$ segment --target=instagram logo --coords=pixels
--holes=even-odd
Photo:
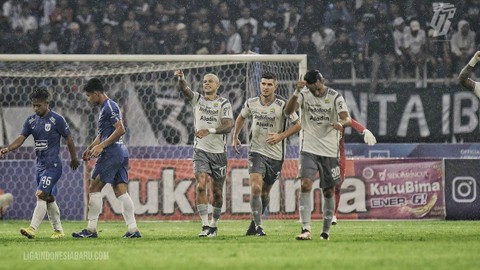
[[[452,186],[452,190],[453,200],[458,203],[469,203],[475,201],[477,196],[476,187],[476,182],[474,178],[467,176],[461,176],[453,179]]]

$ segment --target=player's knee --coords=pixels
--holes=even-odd
[[[303,178],[305,179],[302,179],[301,184],[301,191],[304,192],[308,192],[312,190],[312,187],[313,185],[311,180],[307,178]]]
[[[196,190],[197,194],[205,193],[206,191],[206,186],[204,185],[200,185],[202,184],[197,183]]]
[[[36,194],[37,199],[42,200],[48,202],[49,194],[44,191],[37,191]]]
[[[327,188],[323,189],[323,194],[325,198],[329,198],[333,197],[334,193],[334,188]]]
[[[255,183],[253,183],[251,187],[251,191],[252,195],[258,196],[261,195],[262,191],[262,189],[261,185],[259,185]]]

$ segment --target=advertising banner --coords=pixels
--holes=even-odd
[[[442,162],[438,160],[406,160],[348,160],[346,171],[347,177],[343,185],[338,217],[350,219],[441,219],[445,217],[442,174]],[[195,182],[191,160],[175,160],[135,159],[130,161],[130,173],[129,192],[134,202],[138,219],[181,220],[198,219],[195,206]],[[247,160],[229,160],[225,187],[222,219],[250,219],[250,190]],[[298,219],[298,201],[300,181],[296,179],[298,167],[297,160],[285,160],[281,178],[272,189],[267,218]],[[111,187],[107,185],[103,191],[104,203],[101,219],[122,219],[120,202],[116,198]],[[322,219],[322,196],[318,178],[314,182],[312,219]],[[87,176],[92,168],[87,165]],[[85,188],[89,185],[87,178]]]
[[[354,165],[355,177],[364,183],[366,202],[364,213],[358,213],[358,218],[377,219],[445,219],[445,211],[442,174],[442,160],[371,160],[361,160],[355,161]],[[341,198],[345,200],[349,198]]]
[[[444,163],[445,173],[445,188],[446,218],[450,220],[480,220],[480,173],[479,169],[480,161],[479,159],[467,159],[463,160],[445,159]]]

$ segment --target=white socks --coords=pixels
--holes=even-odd
[[[122,214],[124,218],[126,224],[128,228],[128,232],[133,233],[137,231],[137,225],[136,223],[134,209],[134,205],[132,200],[128,193],[126,193],[118,197],[122,204]]]
[[[208,209],[206,204],[198,204],[197,206],[197,210],[201,218],[202,224],[202,226],[209,226],[208,217]]]
[[[47,205],[46,201],[42,200],[37,200],[37,203],[35,208],[33,214],[31,221],[30,227],[32,227],[36,231],[43,220],[47,211]]]
[[[91,232],[96,232],[97,225],[99,216],[101,212],[102,204],[102,197],[101,192],[93,192],[95,193],[90,193],[89,200],[87,218],[88,219],[87,230]]]
[[[57,201],[54,201],[50,203],[47,203],[47,214],[50,222],[52,226],[55,231],[63,231],[63,230],[60,218],[60,210],[56,202]]]

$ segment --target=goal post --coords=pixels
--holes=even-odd
[[[28,96],[34,86],[46,86],[52,97],[51,108],[65,117],[74,135],[76,144],[81,149],[89,145],[96,135],[98,108],[90,107],[82,90],[89,78],[99,77],[105,86],[107,95],[120,105],[127,132],[124,139],[131,154],[131,162],[129,190],[135,203],[137,217],[149,219],[195,219],[193,170],[191,161],[194,130],[192,109],[175,86],[174,71],[182,68],[193,91],[202,92],[202,76],[207,73],[216,73],[220,80],[219,95],[229,99],[236,119],[245,100],[258,95],[261,72],[269,71],[276,74],[278,85],[277,93],[287,99],[295,88],[297,79],[307,71],[307,55],[260,55],[256,54],[216,55],[19,55],[0,55],[0,101],[2,105],[0,111],[0,142],[7,144],[13,141],[20,131],[26,116],[33,113]],[[226,199],[223,210],[226,218],[244,218],[249,216],[249,192],[246,147],[240,157],[229,151],[229,174],[225,189]],[[295,217],[295,194],[286,190],[300,185],[294,180],[296,174],[297,140],[295,136],[289,140],[284,171],[291,182],[280,181],[272,191],[270,212],[273,217]],[[104,191],[105,198],[104,217],[121,220],[121,208],[109,188]],[[69,182],[79,180],[66,168],[62,181],[66,193],[75,192]],[[10,172],[22,174],[25,170],[11,166],[26,166],[22,163],[6,162],[2,160],[0,165]],[[28,213],[20,212],[34,207],[25,207],[27,200],[20,200],[15,218],[29,218]],[[13,158],[17,159],[34,159],[34,152],[25,150]],[[247,122],[242,131],[241,142],[247,145],[249,141]],[[11,178],[1,189],[18,189],[19,185]],[[93,163],[84,165],[84,177],[87,179]],[[32,147],[34,142],[30,139],[24,146]],[[62,156],[69,159],[65,151]],[[66,217],[76,219],[78,215]],[[228,140],[230,145],[231,137],[229,133]],[[32,174],[24,177],[31,178]]]

